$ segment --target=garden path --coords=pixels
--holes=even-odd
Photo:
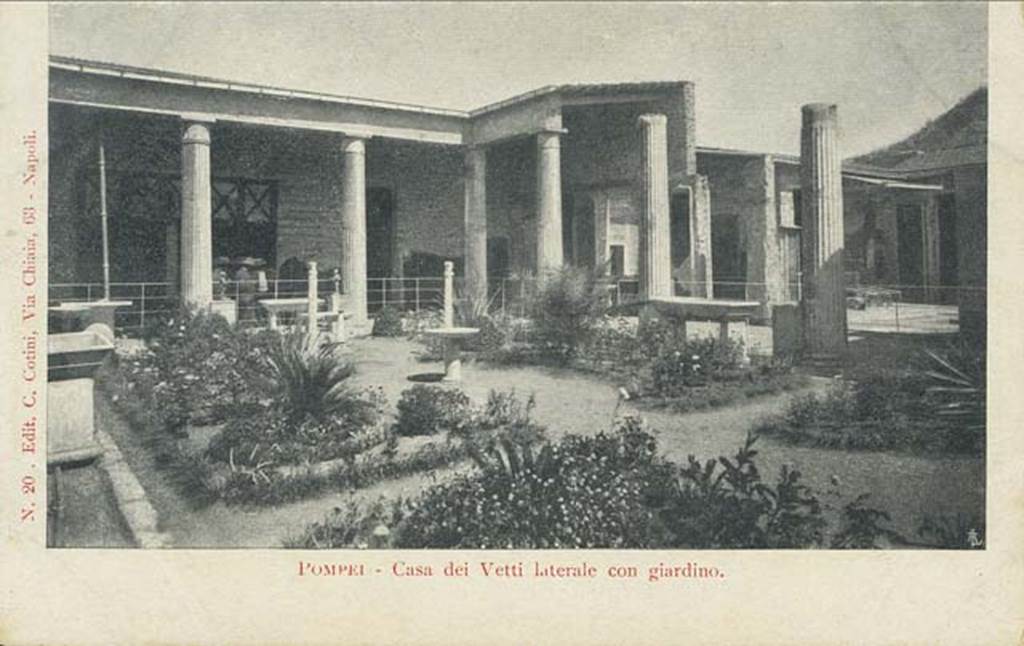
[[[912,538],[923,514],[978,511],[984,509],[984,463],[981,459],[961,457],[924,457],[891,453],[845,451],[787,446],[766,438],[759,441],[758,464],[765,478],[772,481],[782,465],[788,463],[802,471],[806,483],[824,495],[834,477],[838,480],[840,497],[829,500],[843,504],[863,492],[871,492],[871,505],[891,512],[895,528]],[[116,440],[150,496],[174,547],[278,547],[284,539],[299,534],[309,522],[321,520],[331,509],[357,497],[362,500],[411,495],[441,476],[423,474],[381,483],[356,492],[341,492],[272,508],[248,510],[218,504],[199,510],[189,509],[124,424],[100,394],[96,407],[102,423]],[[463,366],[463,388],[474,401],[484,401],[490,389],[514,389],[521,397],[536,394],[535,419],[550,429],[553,439],[567,432],[589,434],[608,428],[619,403],[615,388],[607,382],[569,370],[532,367],[494,367],[470,363]],[[643,414],[658,436],[660,448],[669,458],[682,462],[690,453],[702,460],[736,452],[749,430],[761,417],[781,412],[796,392],[753,399],[740,405],[683,414],[647,410]],[[356,384],[380,386],[393,406],[412,375],[439,374],[442,370],[440,362],[421,362],[413,355],[418,345],[402,339],[368,339],[352,343],[357,366]],[[807,390],[823,389],[828,381],[818,379]]]

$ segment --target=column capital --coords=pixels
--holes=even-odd
[[[365,146],[366,138],[351,136],[343,136],[341,140],[341,149],[344,154],[352,154],[365,155]]]
[[[551,146],[560,146],[562,135],[568,134],[568,130],[563,128],[544,128],[536,132],[535,136],[538,142],[542,147]]]
[[[658,113],[647,113],[639,115],[638,119],[639,125],[653,127],[665,127],[667,123],[667,115]]]
[[[210,128],[210,122],[185,121],[182,136],[182,144],[186,144],[210,145],[211,141]]]
[[[801,110],[804,119],[810,121],[818,122],[823,121],[837,121],[837,104],[821,103],[810,103],[802,106]]]

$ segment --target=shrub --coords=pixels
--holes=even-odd
[[[656,440],[637,417],[619,419],[612,431],[591,436],[568,435],[556,444],[502,438],[486,449],[472,452],[479,469],[432,486],[413,499],[396,501],[389,510],[376,505],[368,517],[352,512],[309,527],[298,545],[338,547],[366,544],[366,530],[373,525],[375,534],[387,536],[387,546],[401,548],[686,548],[690,549],[735,548],[878,547],[880,537],[896,535],[884,527],[885,512],[867,507],[863,495],[845,508],[841,528],[830,536],[817,495],[802,483],[799,471],[783,466],[775,486],[763,482],[755,463],[754,437],[750,437],[733,458],[723,457],[701,463],[691,456],[683,469],[658,456]]]
[[[821,543],[825,524],[818,499],[801,481],[801,473],[784,465],[781,469],[778,482],[774,488],[763,483],[754,461],[757,452],[753,447],[756,437],[751,435],[731,460],[725,457],[701,463],[692,456],[688,457],[688,465],[679,472],[681,477],[658,516],[667,534],[665,541],[673,547],[695,549],[740,548],[793,548],[810,547]]]
[[[307,336],[300,331],[280,336],[269,357],[270,375],[275,386],[274,391],[282,408],[292,420],[298,421],[310,416],[321,421],[332,415],[347,413],[355,404],[355,397],[345,382],[354,372],[353,364],[339,354],[337,344],[323,342],[319,336]]]
[[[152,335],[145,350],[119,360],[119,368],[130,387],[138,392],[146,391],[152,398],[166,428],[177,429],[187,424],[215,423],[231,416],[237,409],[251,406],[268,396],[271,385],[265,376],[269,368],[269,353],[278,340],[277,332],[266,331],[254,334],[230,325],[222,317],[203,311],[193,312],[182,310],[175,315],[168,317]]]
[[[384,519],[389,518],[388,509],[379,501],[365,506],[350,500],[345,507],[334,507],[330,513],[326,515],[323,521],[311,524],[301,535],[287,539],[284,543],[285,548],[300,549],[333,549],[350,547],[365,548],[381,547],[387,542],[390,532],[383,523]]]
[[[597,321],[602,309],[602,293],[592,274],[579,268],[566,267],[544,277],[531,306],[534,329],[541,341],[562,360],[571,359],[586,342]]]
[[[375,314],[371,335],[381,337],[398,337],[404,334],[402,315],[398,309],[390,306],[385,306]]]
[[[840,529],[831,539],[830,546],[839,549],[880,549],[879,539],[884,537],[902,541],[902,536],[882,525],[892,520],[888,512],[865,506],[870,494],[862,494],[843,508],[842,525]]]
[[[515,323],[508,315],[484,315],[477,319],[474,324],[481,332],[469,341],[469,349],[477,351],[488,357],[497,355],[506,350],[512,345],[515,335]]]
[[[503,445],[501,457],[495,456],[483,470],[436,485],[411,502],[392,533],[394,547],[548,548],[571,547],[649,547],[652,511],[644,505],[645,493],[658,479],[655,474],[661,464],[653,454],[653,438],[637,426],[624,426],[609,434],[601,433],[593,437],[566,436],[559,444],[542,446],[535,455],[529,444]]]
[[[387,433],[377,426],[383,415],[383,397],[376,389],[359,394],[351,393],[344,403],[330,414],[318,417],[308,413],[300,418],[280,407],[266,407],[253,410],[249,415],[232,418],[221,432],[212,439],[206,455],[212,460],[235,467],[255,468],[260,465],[269,466],[311,463],[340,458],[350,458],[386,441]]]
[[[670,351],[666,350],[652,362],[651,371],[654,392],[663,395],[669,395],[694,386],[706,385],[710,382],[736,376],[742,355],[742,349],[740,345],[730,340],[723,343],[715,338],[702,338],[683,341]]]
[[[468,397],[460,390],[424,385],[417,385],[404,391],[397,405],[397,419],[394,432],[402,436],[430,435],[459,426],[469,411],[470,402]]]
[[[883,370],[879,372],[861,375],[856,381],[839,380],[824,394],[814,394],[792,400],[784,414],[763,420],[758,426],[758,432],[779,437],[790,442],[832,448],[872,449],[897,449],[918,451],[980,454],[984,443],[984,427],[968,422],[969,417],[959,414],[969,409],[955,404],[953,409],[945,407],[951,403],[947,396],[960,397],[964,392],[934,391],[926,372],[903,370]],[[940,413],[948,410],[957,411],[955,415],[946,416]]]

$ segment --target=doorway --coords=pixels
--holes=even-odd
[[[670,207],[670,258],[673,280],[673,293],[677,296],[689,295],[694,292],[692,284],[694,277],[689,269],[691,250],[691,220],[690,209],[691,195],[689,189],[674,192],[671,196]]]
[[[919,205],[903,205],[898,207],[897,212],[898,229],[897,231],[899,283],[903,299],[914,302],[922,302],[924,297],[924,242],[923,233],[922,210]]]
[[[366,194],[366,225],[367,229],[366,238],[367,278],[391,277],[393,273],[394,242],[396,238],[394,234],[393,219],[393,207],[392,192],[385,188],[368,188]]]

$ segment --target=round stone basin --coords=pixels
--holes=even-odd
[[[461,382],[461,364],[459,348],[459,341],[476,335],[481,331],[477,328],[461,327],[432,328],[424,333],[443,340],[443,346],[445,370],[444,382]]]

